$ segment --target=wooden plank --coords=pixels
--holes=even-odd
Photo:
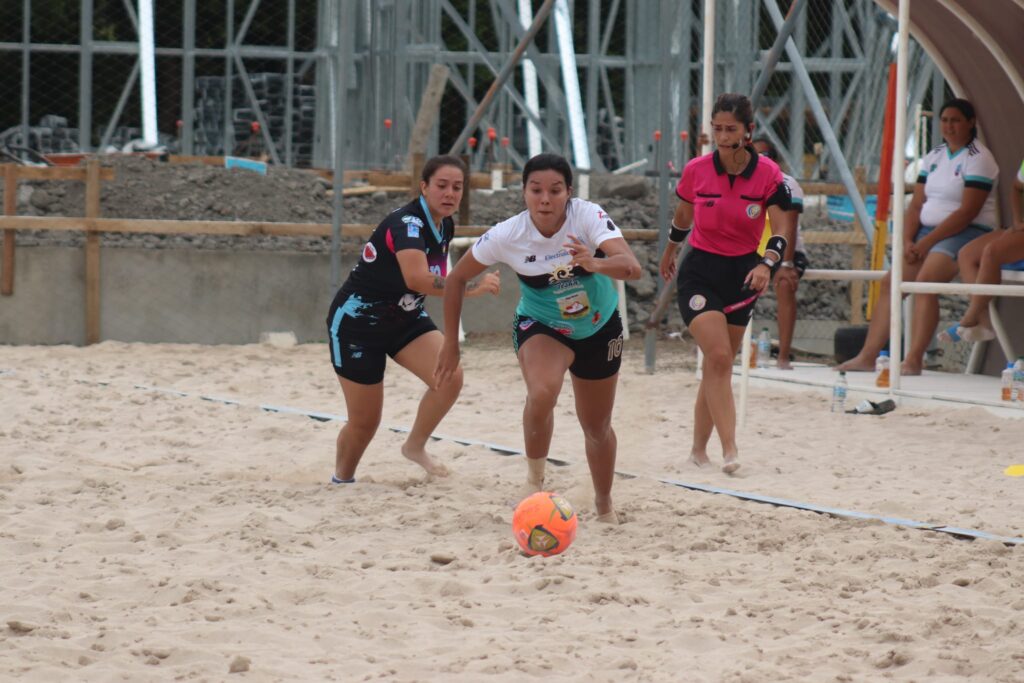
[[[88,231],[86,235],[85,257],[85,344],[94,344],[100,342],[100,236],[93,225],[87,224]],[[88,161],[86,168],[86,182],[85,205],[86,218],[93,219],[99,217],[100,206],[101,178],[99,160],[94,158]]]
[[[426,159],[425,154],[417,152],[411,155],[412,171],[409,175],[409,188],[410,196],[415,197],[420,194],[420,179]]]
[[[182,155],[170,155],[168,158],[168,163],[177,165],[184,164],[201,164],[209,166],[224,167],[224,156],[218,156]]]
[[[429,138],[439,116],[441,100],[449,77],[449,68],[442,64],[433,64],[430,70],[427,84],[423,92],[410,138],[408,150],[408,159],[413,160],[417,154],[426,155]]]
[[[86,168],[80,167],[49,167],[21,166],[10,164],[8,165],[0,165],[0,176],[6,176],[8,168],[16,168],[17,177],[26,180],[55,180],[84,181],[86,177]],[[100,178],[104,180],[113,180],[117,176],[114,168],[100,168]]]
[[[4,229],[3,234],[2,278],[0,282],[0,296],[12,296],[14,289],[15,245],[16,232],[11,229]],[[4,215],[13,216],[17,214],[17,200],[18,166],[13,164],[1,166],[6,172],[4,178]]]
[[[866,245],[867,241],[863,233],[858,230],[845,231],[839,232],[805,231],[801,230],[801,236],[805,244],[837,244]]]
[[[402,193],[406,192],[406,187],[384,187],[371,185],[361,186],[345,188],[342,191],[343,196],[347,197],[352,196],[361,196],[371,194],[380,191],[394,193]],[[333,192],[329,190],[328,193]]]
[[[467,225],[472,221],[471,198],[471,188],[464,188],[460,203],[458,214],[458,223]],[[469,155],[464,154],[460,157],[467,168],[469,168],[471,159]]]

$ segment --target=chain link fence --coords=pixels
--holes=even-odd
[[[435,65],[448,67],[437,116],[425,141],[427,155],[447,152],[460,136],[544,2],[540,0],[422,0],[303,2],[296,0],[187,1],[154,4],[158,142],[178,154],[251,156],[282,166],[332,166],[338,148],[344,168],[407,168],[411,135]],[[704,0],[575,0],[558,3],[459,153],[469,155],[474,170],[518,170],[534,151],[558,151],[599,173],[627,167],[632,176],[667,174],[666,186],[655,191],[661,206],[640,218],[636,227],[658,227],[674,206],[673,179],[696,150],[701,124]],[[8,76],[0,82],[0,147],[20,156],[41,153],[132,149],[142,136],[136,4],[112,0],[23,0],[0,4],[0,66]],[[839,182],[841,161],[868,180],[877,179],[887,66],[893,57],[896,22],[871,0],[805,0],[792,36],[800,59],[784,52],[757,108],[757,133],[774,141],[789,172],[801,180]],[[717,0],[715,27],[714,91],[752,92],[778,33],[776,14],[762,1]],[[864,316],[851,310],[848,283],[804,282],[800,287],[797,337],[818,349],[828,346],[836,326]],[[845,197],[809,196],[802,222],[806,232],[860,231]],[[913,45],[910,96],[926,113],[948,95],[948,88],[923,50]],[[807,248],[812,267],[849,268],[855,257],[849,245],[812,244]],[[916,118],[916,148],[925,149],[937,139],[928,113]],[[303,220],[329,220],[324,187]],[[756,312],[759,320],[773,321],[774,303],[769,296]],[[185,192],[173,217],[196,217]],[[215,213],[229,219],[240,215],[221,202]],[[356,200],[345,200],[346,217],[360,212]],[[786,16],[793,3],[779,0],[777,16]],[[962,300],[951,300],[942,317],[951,317]]]

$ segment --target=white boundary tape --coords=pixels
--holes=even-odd
[[[803,502],[672,479],[653,477],[658,482],[695,491],[729,496],[743,500],[802,510],[849,519],[878,521],[892,525],[947,534],[960,538],[992,540],[1009,545],[1024,545],[1024,538],[1002,536],[982,531],[943,525],[930,524],[902,518],[890,517]],[[252,405],[230,398],[196,394],[151,385],[133,384],[133,389],[167,394],[184,398],[197,398],[207,401],[244,407],[255,407],[262,411],[301,416],[320,421],[347,421],[344,415],[266,404]],[[432,433],[431,439],[449,441],[468,446],[481,446],[504,456],[526,455],[521,449],[477,440]],[[111,382],[78,379],[76,383],[111,386]],[[408,433],[409,427],[385,425],[386,429],[399,433]],[[637,478],[641,475],[616,470],[615,474],[621,478]],[[567,461],[547,458],[552,464],[561,466],[568,465]],[[0,369],[0,376],[16,374],[13,370]]]

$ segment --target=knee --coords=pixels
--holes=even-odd
[[[552,384],[540,384],[528,387],[527,398],[527,404],[530,409],[536,411],[552,411],[556,405],[560,387]]]
[[[463,388],[464,382],[464,373],[460,365],[451,376],[449,380],[435,389],[439,393],[452,398],[457,398]]]
[[[381,414],[378,412],[374,414],[349,414],[345,425],[341,431],[348,436],[368,440],[372,438],[379,426],[381,421]]]
[[[773,284],[776,293],[785,295],[790,294],[795,294],[796,290],[796,286],[789,280],[780,280],[776,279]]]
[[[980,262],[988,264],[999,264],[999,249],[997,243],[990,243],[984,247],[980,257]]]
[[[733,362],[733,355],[724,349],[714,349],[709,352],[705,350],[704,361],[704,372],[713,376],[727,376],[731,374]]]
[[[610,415],[597,419],[580,419],[580,424],[586,441],[591,443],[598,442],[603,442],[613,435],[611,424],[611,416]]]

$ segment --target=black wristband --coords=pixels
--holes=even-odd
[[[669,238],[668,238],[670,242],[677,244],[684,242],[691,229],[681,229],[672,224],[670,231]]]

